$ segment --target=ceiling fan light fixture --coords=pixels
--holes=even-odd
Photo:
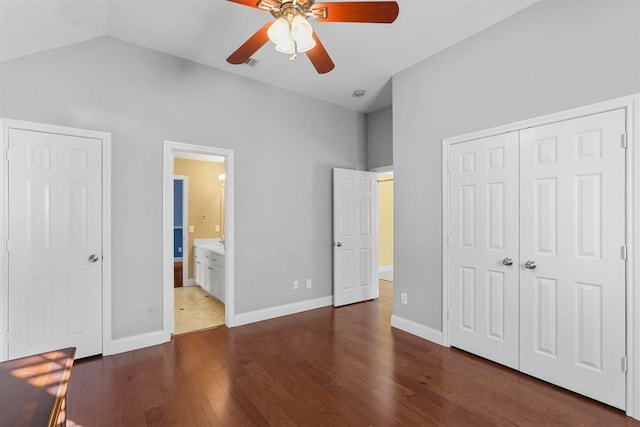
[[[303,53],[312,49],[317,45],[313,37],[313,28],[305,17],[301,15],[297,15],[293,17],[291,24],[291,35],[296,43],[298,52]]]
[[[301,15],[297,15],[292,18],[291,24],[291,34],[293,38],[296,42],[300,42],[307,39],[311,38],[313,33],[313,29],[308,20]]]
[[[316,46],[316,42],[312,37],[308,37],[309,38],[296,42],[297,47],[299,53],[304,53],[312,49]]]
[[[268,37],[274,44],[279,45],[287,45],[294,42],[291,38],[290,32],[290,28],[288,20],[284,17],[280,17],[270,26],[267,32]]]
[[[291,55],[295,54],[295,44],[293,40],[291,39],[287,39],[285,40],[284,40],[280,43],[275,45],[275,50],[279,52]]]

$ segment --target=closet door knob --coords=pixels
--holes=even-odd
[[[512,259],[507,257],[502,260],[503,265],[507,266],[511,266],[513,265],[513,261]]]
[[[525,268],[532,270],[536,268],[537,267],[535,261],[527,261],[525,264]]]

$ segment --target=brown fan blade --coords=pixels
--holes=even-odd
[[[257,8],[257,4],[259,3],[259,0],[226,0],[228,1],[251,7],[256,8]]]
[[[306,53],[315,68],[319,74],[323,74],[333,70],[335,66],[323,45],[314,31],[312,35],[316,42],[316,46],[312,49]]]
[[[337,2],[315,3],[311,8],[317,20],[321,22],[348,22],[371,23],[393,23],[398,16],[399,10],[397,2],[393,1],[369,2]]]
[[[268,40],[267,30],[272,24],[272,22],[268,22],[262,27],[243,44],[227,58],[227,62],[234,64],[244,64],[251,56],[253,54],[265,44]]]

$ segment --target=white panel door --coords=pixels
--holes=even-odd
[[[9,210],[8,214],[9,262],[9,334],[8,353],[10,359],[69,346],[77,347],[76,358],[102,353],[102,344],[101,221],[101,141],[96,139],[11,128],[8,135],[9,161]]]
[[[620,142],[625,130],[625,110],[617,110],[521,131],[521,240],[520,369],[524,372],[619,408],[625,408],[625,373],[621,365],[625,353],[625,262],[622,256],[622,247],[625,243],[625,150]]]
[[[333,247],[334,269],[334,306],[338,306],[379,298],[377,234],[378,227],[377,214],[377,187],[376,174],[369,172],[341,169],[335,168],[333,172],[333,226],[334,234]]]
[[[514,132],[454,145],[449,149],[450,201],[449,252],[451,256],[449,266],[450,318],[450,341],[452,345],[513,368],[518,368],[518,254],[518,133]]]

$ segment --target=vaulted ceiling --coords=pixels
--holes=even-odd
[[[398,0],[400,12],[394,24],[327,23],[311,20],[314,29],[336,65],[334,70],[324,75],[318,75],[304,54],[291,62],[287,55],[275,51],[269,42],[254,54],[255,66],[228,64],[225,59],[259,28],[273,19],[270,13],[223,0],[0,0],[0,60],[7,60],[100,37],[107,36],[270,84],[359,111],[370,112],[391,104],[391,77],[396,73],[516,13],[538,0]],[[366,91],[365,96],[357,98],[351,94],[360,88]]]

